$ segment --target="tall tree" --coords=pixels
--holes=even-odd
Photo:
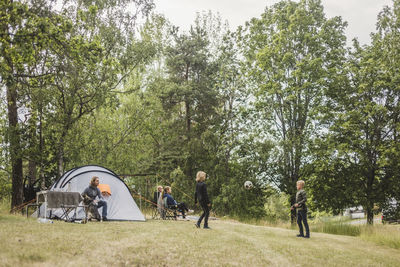
[[[340,17],[326,18],[320,0],[302,0],[297,3],[292,1],[282,1],[265,10],[261,17],[252,19],[241,33],[244,52],[247,62],[248,76],[253,86],[256,100],[255,105],[265,121],[265,130],[275,141],[277,145],[276,158],[270,164],[270,176],[279,186],[281,190],[289,195],[291,205],[295,200],[295,185],[297,180],[306,177],[304,166],[306,162],[309,142],[315,132],[320,108],[324,103],[324,94],[329,87],[333,85],[343,63],[345,51],[344,47],[345,43],[344,29],[346,25]]]
[[[399,179],[399,125],[400,114],[399,103],[400,96],[399,83],[399,57],[400,47],[398,43],[400,39],[397,33],[400,29],[399,22],[400,1],[395,1],[393,8],[386,8],[380,13],[377,24],[378,32],[372,35],[372,45],[361,47],[356,40],[349,58],[348,69],[349,84],[331,96],[336,103],[334,111],[335,116],[329,133],[325,139],[329,149],[325,150],[327,156],[320,162],[319,175],[314,182],[315,192],[323,187],[327,190],[337,192],[343,201],[339,203],[331,203],[336,208],[343,208],[350,204],[362,205],[367,213],[367,220],[369,224],[373,223],[373,210],[376,203],[381,205],[390,197],[398,197]],[[342,196],[343,192],[347,192],[351,189],[350,200]],[[317,194],[323,203],[328,202],[327,196]]]
[[[53,42],[55,38],[63,35],[68,26],[62,23],[61,17],[49,11],[50,5],[43,1],[37,1],[31,5],[26,4],[18,1],[3,1],[0,7],[0,41],[1,45],[0,50],[0,65],[1,85],[5,87],[7,93],[8,127],[8,131],[7,135],[10,149],[10,154],[12,169],[12,197],[11,206],[13,207],[22,203],[23,199],[23,149],[21,143],[21,126],[19,122],[19,108],[26,95],[23,88],[29,81],[44,78],[51,74],[36,67],[43,57],[43,52],[48,45]]]
[[[58,161],[58,175],[63,171],[65,139],[72,125],[85,114],[89,113],[104,102],[111,90],[115,89],[131,70],[148,54],[136,48],[141,47],[134,35],[135,23],[141,14],[147,15],[152,7],[152,0],[143,1],[118,1],[118,3],[107,1],[88,2],[84,1],[64,1],[62,6],[54,6],[54,1],[32,1],[25,3],[17,1],[6,1],[0,6],[1,50],[0,66],[1,84],[6,88],[8,107],[8,136],[12,168],[13,194],[12,207],[22,203],[22,170],[24,151],[21,141],[23,130],[19,121],[19,107],[24,107],[23,111],[29,110],[30,114],[23,114],[30,117],[30,122],[35,124],[34,118],[38,118],[40,153],[43,153],[44,142],[42,122],[44,118],[52,127],[46,128],[53,138],[57,150],[55,154]],[[30,144],[34,144],[35,135],[30,131],[31,140]],[[128,6],[135,8],[134,13],[128,12]]]

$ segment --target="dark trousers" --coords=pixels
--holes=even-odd
[[[210,210],[208,205],[205,203],[201,203],[200,201],[200,206],[201,206],[203,210],[203,214],[200,217],[197,223],[200,227],[201,222],[203,219],[204,217],[204,227],[208,227],[208,222],[209,214]]]
[[[178,206],[178,212],[179,210],[182,214],[183,218],[185,218],[185,212],[189,212],[188,211],[187,205],[183,202],[179,203],[178,202],[177,208]]]
[[[298,210],[297,213],[297,223],[299,227],[300,235],[304,235],[302,222],[303,222],[306,232],[306,236],[308,236],[310,235],[309,228],[307,220],[307,211],[303,209],[304,210]]]
[[[107,202],[102,200],[100,200],[99,202],[98,200],[97,207],[98,209],[102,207],[103,207],[102,212],[102,217],[104,217],[102,218],[107,217]]]
[[[185,203],[183,202],[179,203],[177,203],[177,205],[172,206],[168,206],[168,208],[172,210],[176,210],[180,212],[181,213],[183,218],[185,218],[186,217],[185,212],[189,211],[188,210],[188,209]]]

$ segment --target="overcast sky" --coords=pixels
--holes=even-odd
[[[154,0],[157,12],[165,14],[168,19],[175,25],[186,31],[193,21],[197,12],[210,10],[214,12],[219,12],[223,20],[228,20],[230,27],[234,30],[237,26],[242,25],[247,21],[253,17],[259,17],[266,5],[270,6],[280,0],[196,0]],[[378,13],[382,10],[383,6],[388,5],[392,5],[392,0],[322,0],[326,13],[328,17],[341,16],[348,22],[347,35],[348,41],[357,37],[362,44],[370,43],[370,33],[374,31]]]

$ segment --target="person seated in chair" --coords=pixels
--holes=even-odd
[[[164,193],[163,197],[166,198],[167,198],[167,204],[168,208],[172,209],[176,209],[180,212],[181,212],[183,218],[187,218],[186,217],[185,213],[189,211],[185,203],[184,202],[178,203],[171,195],[171,191],[172,193],[171,187],[167,186],[165,187],[164,188]]]
[[[107,221],[107,203],[104,199],[98,187],[99,183],[99,179],[97,176],[93,176],[91,180],[89,187],[86,188],[82,194],[84,204],[89,206],[89,211],[91,206],[93,206],[98,209],[102,207],[103,207],[102,214],[102,219],[103,221]]]
[[[154,192],[153,198],[153,202],[156,206],[159,201],[160,196],[162,196],[163,192],[163,188],[160,184],[158,187],[157,185],[157,190],[158,191]]]

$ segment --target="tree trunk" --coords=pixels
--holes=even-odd
[[[191,121],[190,108],[190,104],[188,100],[185,101],[186,117],[186,123],[187,139],[187,143],[188,141],[190,151],[189,152],[189,156],[187,160],[187,169],[188,171],[187,176],[190,178],[188,179],[192,179],[193,175],[193,160],[192,153],[193,153],[190,142],[191,142]]]
[[[1,72],[0,75],[5,83],[7,95],[8,123],[9,130],[8,135],[10,146],[10,154],[12,169],[12,192],[11,209],[23,203],[23,177],[22,154],[20,142],[20,134],[18,124],[18,111],[17,102],[18,96],[16,84],[13,76],[14,72],[14,64],[12,59],[9,54],[12,48],[9,30],[10,26],[6,23],[1,23],[1,29],[4,39],[2,42],[0,54],[4,59],[5,68],[0,68],[5,72]]]
[[[61,177],[63,175],[64,169],[64,149],[63,138],[61,138],[60,141],[60,143],[58,151],[58,175],[57,179]]]
[[[369,207],[367,207],[367,224],[372,225],[373,225],[374,220],[373,209]]]
[[[35,183],[36,179],[36,162],[32,160],[29,161],[28,169],[29,173],[28,174],[29,181],[28,182],[29,185],[33,185]]]
[[[9,130],[10,154],[11,158],[12,172],[12,192],[11,209],[22,204],[23,202],[23,173],[22,154],[20,142],[20,133],[18,127],[18,121],[17,92],[14,84],[8,80],[7,89],[8,114]]]

